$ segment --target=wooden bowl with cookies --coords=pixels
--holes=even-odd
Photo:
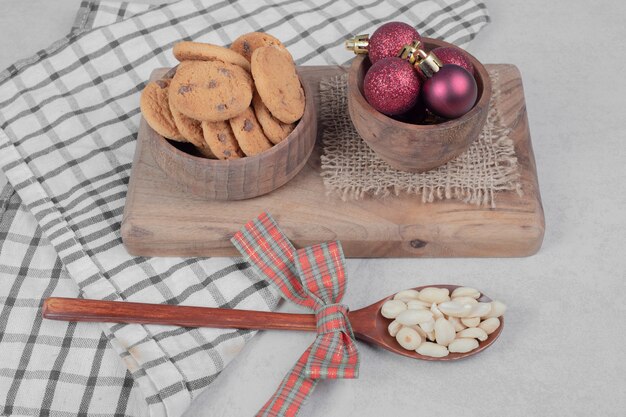
[[[475,104],[471,110],[459,118],[432,125],[422,125],[406,123],[380,113],[369,104],[363,93],[363,80],[371,63],[366,55],[359,55],[352,62],[348,79],[348,105],[351,119],[359,134],[373,151],[382,159],[398,170],[413,172],[423,172],[439,167],[467,150],[473,141],[477,139],[486,121],[491,95],[491,83],[487,70],[476,58],[467,54],[474,68],[474,75],[478,88],[478,96]],[[440,47],[455,47],[451,43],[424,37],[422,40],[428,51]]]
[[[141,111],[149,127],[147,141],[156,162],[162,170],[189,193],[207,200],[240,200],[252,198],[271,192],[288,182],[304,167],[314,147],[317,135],[317,114],[312,88],[301,81],[291,55],[277,39],[266,34],[254,33],[244,35],[229,48],[193,42],[182,42],[174,46],[174,55],[181,63],[171,70],[157,70],[142,94]]]

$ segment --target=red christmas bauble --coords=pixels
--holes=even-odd
[[[412,66],[406,61],[396,57],[388,57],[378,61],[369,69],[364,78],[363,87],[365,97],[370,104],[378,111],[387,115],[398,115],[409,111],[416,103],[418,99],[421,85],[421,81]]]
[[[452,119],[462,116],[470,110],[476,102],[478,90],[476,82],[473,76],[465,69],[457,65],[451,64],[447,64],[442,67],[430,78],[425,82],[422,91],[424,101],[428,109],[437,115],[445,118]]]
[[[405,23],[399,22],[389,22],[381,26],[373,33],[369,39],[368,50],[368,55],[372,65],[381,59],[388,57],[396,57],[405,44],[410,44],[416,40],[421,40],[421,37],[415,28]]]
[[[454,47],[439,47],[432,50],[431,52],[435,54],[443,64],[454,64],[462,67],[467,70],[470,74],[474,75],[474,68],[472,63],[470,59],[467,55],[462,49]]]

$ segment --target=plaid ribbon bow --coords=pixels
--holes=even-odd
[[[290,372],[286,375],[278,389],[257,414],[264,417],[277,416],[295,416],[314,388],[319,379],[358,378],[359,357],[351,326],[347,317],[348,307],[339,303],[343,297],[346,285],[343,253],[339,242],[335,241],[296,250],[267,213],[263,213],[256,219],[250,222],[232,238],[232,242],[245,258],[261,276],[266,278],[278,288],[283,297],[315,311],[317,323],[317,338],[309,348],[304,352]]]

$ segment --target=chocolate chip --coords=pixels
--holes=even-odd
[[[218,70],[220,73],[230,78],[232,76],[231,71],[225,68],[221,67]]]
[[[168,87],[168,83],[165,81],[160,79],[155,81],[157,85],[161,88],[166,88]]]
[[[211,89],[216,87],[217,85],[217,84],[216,80],[212,79],[208,84],[208,88]]]
[[[223,153],[224,156],[229,157],[231,156],[231,151],[229,150],[224,150]]]
[[[218,104],[216,107],[217,110],[220,111],[224,111],[226,107],[226,105],[224,104]]]
[[[243,44],[243,51],[245,55],[249,55],[250,53],[250,46],[248,42],[249,41],[244,41]]]
[[[184,94],[192,91],[192,86],[188,84],[186,85],[181,85],[178,90],[178,93],[182,95],[184,95]]]
[[[219,133],[217,137],[219,142],[224,143],[226,142],[226,135],[223,133]]]
[[[243,128],[246,132],[250,132],[254,127],[253,123],[248,119],[245,119]]]

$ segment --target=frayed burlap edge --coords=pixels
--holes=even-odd
[[[381,198],[403,193],[420,195],[423,203],[446,199],[456,199],[467,203],[495,207],[496,193],[500,191],[514,191],[522,195],[519,169],[513,142],[509,137],[511,129],[502,124],[497,104],[500,97],[499,76],[497,71],[489,71],[493,89],[487,121],[480,136],[464,154],[436,169],[423,173],[411,173],[395,170],[382,160],[368,147],[355,130],[348,115],[347,92],[347,74],[322,80],[320,84],[321,112],[323,127],[323,153],[321,160],[323,181],[329,195],[338,195],[343,201],[364,199],[369,196]]]

